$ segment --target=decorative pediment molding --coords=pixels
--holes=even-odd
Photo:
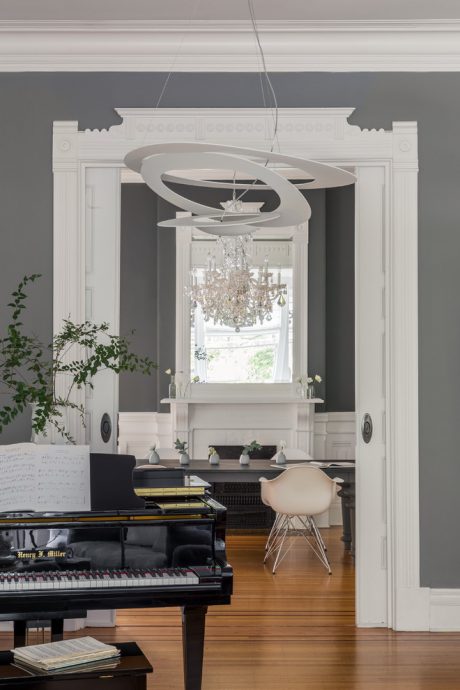
[[[138,147],[169,141],[203,141],[250,147],[265,150],[270,146],[273,138],[273,118],[271,112],[264,108],[240,109],[227,108],[191,109],[117,108],[116,112],[122,118],[122,122],[107,129],[78,131],[78,122],[56,123],[54,130],[54,147],[53,152],[54,170],[72,168],[73,161],[98,158],[102,162],[121,162],[128,152]],[[417,126],[415,122],[393,123],[393,130],[374,129],[368,130],[349,123],[348,118],[354,113],[354,108],[279,108],[277,141],[283,153],[298,155],[346,166],[348,161],[355,160],[358,151],[362,160],[393,159],[394,163],[416,168],[418,159],[417,144]],[[124,170],[123,181],[141,181]]]
[[[259,72],[259,68],[250,21],[155,21],[151,20],[87,21],[4,21],[0,21],[0,71],[10,72],[25,71],[73,71],[168,72],[174,64],[174,71],[191,72]],[[306,72],[322,71],[345,72],[364,71],[460,72],[460,20],[397,21],[257,21],[269,71]]]

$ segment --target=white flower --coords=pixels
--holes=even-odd
[[[165,370],[165,372],[167,375],[171,375],[172,373],[172,372],[171,368],[167,368],[169,369]]]
[[[322,381],[322,377],[317,374],[316,373],[315,377],[314,377],[316,382],[321,383]]]
[[[313,383],[313,378],[311,377],[307,377],[307,383],[309,384]]]

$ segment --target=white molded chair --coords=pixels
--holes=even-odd
[[[305,465],[295,465],[286,469],[277,477],[271,480],[260,478],[262,502],[272,508],[276,513],[275,521],[266,544],[265,563],[270,556],[274,555],[275,559],[272,570],[273,574],[292,546],[293,540],[286,541],[287,536],[296,535],[304,537],[307,543],[325,566],[331,575],[331,570],[324,542],[313,517],[328,509],[337,492],[337,482],[329,477],[318,468]]]

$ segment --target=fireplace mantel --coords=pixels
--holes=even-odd
[[[264,445],[276,445],[282,440],[290,447],[301,449],[313,457],[314,449],[314,422],[315,404],[322,403],[321,398],[307,399],[284,394],[252,397],[239,394],[234,390],[233,395],[223,396],[219,395],[198,397],[162,399],[162,403],[170,404],[172,425],[172,441],[178,438],[187,442],[190,456],[195,459],[207,458],[209,445],[243,445],[254,439]]]
[[[236,397],[226,397],[216,396],[205,398],[194,398],[190,397],[184,398],[165,398],[160,401],[163,404],[184,404],[188,405],[217,404],[231,405],[236,404],[240,405],[245,404],[257,405],[262,404],[281,404],[281,403],[302,405],[307,404],[320,404],[324,402],[321,398],[306,399],[298,397],[274,396],[269,398],[251,397],[246,396]]]

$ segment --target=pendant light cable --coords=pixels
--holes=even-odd
[[[162,100],[167,87],[169,83],[178,59],[181,52],[186,35],[186,29],[190,28],[191,25],[194,20],[202,0],[196,0],[194,5],[193,10],[190,16],[186,27],[182,33],[180,41],[169,71],[164,81],[158,98],[155,106],[154,107],[154,112],[158,109]]]
[[[253,0],[248,0],[248,7],[252,25],[262,63],[263,71],[263,76],[265,77],[268,87],[273,99],[275,113],[274,118],[274,130],[272,143],[270,151],[274,150],[275,141],[277,140],[278,124],[278,116],[279,118],[277,97],[268,72],[264,52],[261,43],[254,12]],[[265,105],[265,98],[264,103]]]
[[[270,152],[273,152],[275,147],[275,141],[278,145],[278,150],[280,150],[278,135],[278,129],[279,111],[277,97],[267,69],[264,51],[262,47],[255,17],[253,4],[253,0],[248,0],[248,7],[252,26],[257,45],[262,65],[262,69],[259,74],[264,109],[267,105],[262,77],[264,76],[273,100],[273,104],[272,113],[274,109],[273,122],[273,135]],[[256,178],[250,186],[237,196],[233,195],[233,203],[240,201],[257,182]],[[226,208],[221,215],[222,221],[228,211]],[[265,168],[268,164],[268,159],[263,163]],[[236,176],[236,171],[234,171],[234,180]]]

